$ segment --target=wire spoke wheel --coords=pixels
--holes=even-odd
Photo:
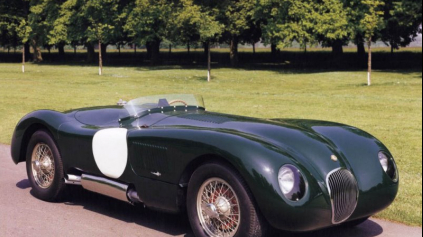
[[[241,212],[239,204],[239,200],[233,188],[228,183],[221,179],[217,178],[211,178],[204,182],[202,186],[200,187],[197,198],[197,206],[198,216],[202,227],[207,234],[212,237],[234,237],[239,228],[241,220]]]
[[[50,147],[46,144],[42,143],[37,143],[34,148],[31,157],[31,163],[32,173],[35,183],[41,188],[45,189],[49,188],[52,184],[54,179],[55,173],[55,169],[54,156]]]

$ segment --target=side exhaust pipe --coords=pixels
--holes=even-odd
[[[84,189],[111,197],[120,200],[127,202],[129,201],[127,196],[128,186],[129,185],[122,184],[105,178],[82,174],[81,179],[81,184]]]
[[[81,185],[81,176],[73,175],[69,174],[68,174],[66,179],[65,177],[65,183],[68,184],[77,185]]]
[[[81,185],[84,189],[104,195],[123,201],[131,203],[131,204],[136,203],[142,203],[135,189],[129,189],[129,185],[118,182],[101,177],[85,174],[80,175],[82,176],[71,175],[67,175],[67,179],[65,179],[65,183],[75,185]]]

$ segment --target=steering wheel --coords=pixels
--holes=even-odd
[[[170,105],[177,103],[181,103],[185,105],[186,106],[189,104],[182,100],[173,100],[169,102],[169,106]]]

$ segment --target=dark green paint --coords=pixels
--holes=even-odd
[[[398,191],[398,183],[391,180],[383,170],[378,160],[378,152],[382,151],[391,156],[387,148],[374,137],[354,127],[329,122],[302,120],[265,120],[207,112],[202,108],[186,107],[155,109],[135,117],[128,117],[126,111],[119,106],[82,109],[61,113],[50,111],[36,111],[24,117],[17,126],[12,141],[12,156],[15,163],[24,161],[25,143],[30,132],[36,128],[44,127],[52,133],[59,147],[66,172],[85,172],[95,175],[102,175],[94,160],[92,152],[92,137],[100,129],[115,127],[127,128],[129,159],[128,165],[120,181],[133,184],[138,192],[141,199],[149,207],[171,212],[180,211],[184,205],[185,185],[195,167],[211,159],[221,159],[236,169],[247,182],[261,211],[269,223],[276,228],[293,231],[308,231],[331,226],[331,206],[325,179],[328,173],[340,167],[349,169],[356,177],[359,185],[360,195],[357,208],[350,220],[370,216],[384,209],[392,203]],[[285,164],[292,164],[299,168],[306,180],[308,189],[303,199],[297,202],[293,202],[285,198],[279,188],[277,177],[279,168]],[[337,162],[331,161],[331,154],[339,157]],[[150,173],[160,171],[163,176],[157,177]]]

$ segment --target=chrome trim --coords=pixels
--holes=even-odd
[[[81,176],[74,175],[68,174],[67,173],[67,178],[65,178],[65,184],[77,185],[81,185]]]
[[[348,169],[342,168],[338,168],[334,170],[330,172],[329,172],[326,178],[326,184],[329,194],[331,200],[332,212],[332,223],[335,224],[339,224],[346,221],[347,220],[351,217],[355,210],[357,206],[358,202],[359,194],[359,190],[357,181],[355,177]],[[350,214],[345,218],[339,221],[336,220],[335,205],[334,198],[332,195],[332,190],[330,185],[329,180],[332,175],[341,170],[345,170],[349,172],[352,176],[355,182],[355,185],[357,189],[356,192],[357,192],[356,201],[354,206]]]
[[[151,172],[151,174],[152,174],[159,177],[162,175],[160,172]]]
[[[132,204],[135,203],[142,203],[142,201],[139,197],[137,191],[133,189],[129,189],[127,193],[127,196],[130,201]]]
[[[94,176],[85,174],[82,174],[81,179],[81,184],[84,189],[111,197],[120,200],[127,202],[130,202],[127,195],[128,189],[128,185],[124,184],[111,180],[101,177]]]

